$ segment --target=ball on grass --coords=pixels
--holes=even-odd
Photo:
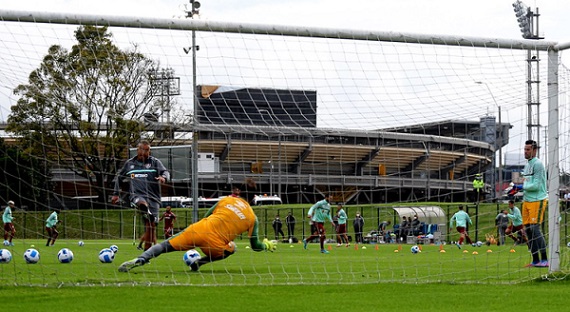
[[[99,253],[98,257],[101,263],[112,263],[114,259],[115,255],[113,251],[111,249],[105,248],[99,252]]]
[[[36,249],[30,248],[25,251],[23,256],[27,264],[34,264],[39,262],[40,258],[40,254],[39,253]]]
[[[11,252],[7,249],[0,249],[0,263],[8,263],[12,260],[12,256]]]
[[[57,256],[60,263],[71,263],[74,258],[74,255],[72,251],[67,248],[63,248],[58,252]]]
[[[111,249],[115,254],[117,253],[119,248],[118,247],[117,245],[112,245],[108,248]]]
[[[193,249],[189,249],[191,250],[186,251],[184,255],[183,256],[183,260],[185,264],[189,266],[193,264],[201,259],[201,256],[199,252]]]

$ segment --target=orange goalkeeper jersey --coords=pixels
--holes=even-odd
[[[257,237],[256,216],[250,206],[244,199],[229,196],[220,200],[214,207],[210,215],[193,224],[190,225],[182,232],[169,239],[170,244],[176,250],[186,250],[190,248],[198,247],[207,255],[214,258],[222,256],[225,250],[229,250],[233,248],[227,245],[239,235],[247,231],[250,237]]]
[[[254,225],[256,220],[256,216],[253,210],[245,200],[237,197],[227,196],[219,201],[211,215],[204,219],[212,223],[213,226],[209,229],[212,233],[223,237],[229,241],[233,241],[235,237],[247,231],[249,237],[253,236]]]

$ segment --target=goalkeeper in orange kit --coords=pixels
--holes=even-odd
[[[146,264],[149,260],[162,254],[174,251],[184,251],[200,247],[205,256],[190,266],[193,271],[197,271],[201,265],[227,258],[235,252],[235,245],[232,241],[240,234],[247,231],[252,249],[256,251],[269,251],[273,252],[276,248],[275,244],[265,239],[261,242],[258,237],[258,220],[253,210],[247,202],[241,197],[228,196],[223,198],[206,213],[205,217],[196,223],[189,225],[184,231],[161,243],[152,247],[134,259],[123,263],[119,268],[119,272],[127,272],[136,267]]]

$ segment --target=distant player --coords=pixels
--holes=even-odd
[[[345,242],[346,246],[347,247],[351,246],[350,245],[347,234],[346,225],[348,217],[341,204],[340,203],[337,207],[337,215],[338,225],[336,229],[337,234],[336,237],[337,243],[337,247],[340,247],[343,242]]]
[[[205,256],[190,266],[193,271],[198,271],[200,266],[212,262],[222,260],[232,255],[235,251],[235,245],[230,243],[239,235],[244,232],[248,232],[251,247],[255,251],[274,251],[277,247],[267,239],[260,241],[258,237],[258,220],[253,210],[245,200],[239,197],[229,196],[223,198],[207,212],[205,218],[188,226],[184,231],[161,243],[152,247],[134,259],[123,263],[119,268],[119,272],[127,272],[136,267],[146,264],[149,260],[162,254],[174,251],[184,251],[200,247]]]
[[[329,253],[324,247],[324,243],[326,236],[324,225],[325,220],[329,220],[334,229],[335,226],[331,214],[331,207],[330,202],[332,198],[332,195],[326,194],[324,199],[314,204],[309,210],[307,216],[314,224],[316,228],[314,232],[307,238],[303,240],[304,249],[307,249],[308,242],[315,238],[319,237],[320,243],[321,253],[327,254]]]
[[[164,238],[167,239],[173,236],[174,223],[176,219],[176,215],[171,211],[171,207],[167,205],[165,213],[160,217],[159,222],[163,220],[164,220]]]
[[[508,204],[509,210],[507,217],[512,221],[505,232],[506,235],[510,237],[515,241],[515,245],[519,245],[524,242],[528,247],[528,240],[525,233],[523,225],[522,216],[519,208],[515,206],[514,200],[509,200]],[[513,234],[517,234],[516,236]]]
[[[16,232],[15,228],[13,224],[12,208],[14,208],[15,203],[12,201],[8,201],[7,205],[3,213],[2,220],[3,218],[4,228],[4,246],[14,246],[13,242],[12,241],[14,236]]]
[[[455,221],[456,229],[460,234],[460,239],[456,244],[459,249],[461,249],[461,245],[465,239],[469,244],[473,245],[473,243],[467,232],[467,224],[471,225],[472,222],[468,214],[464,210],[463,205],[459,205],[458,210],[450,219],[450,229],[453,229],[453,224]]]
[[[48,234],[48,238],[47,241],[46,246],[52,246],[56,243],[55,242],[58,237],[59,233],[57,229],[57,223],[58,225],[61,221],[58,220],[58,215],[56,210],[54,208],[54,210],[47,219],[45,227]]]

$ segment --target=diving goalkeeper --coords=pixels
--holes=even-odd
[[[201,265],[227,258],[235,252],[235,244],[231,243],[240,234],[247,231],[252,249],[256,251],[269,251],[273,252],[276,248],[275,244],[265,239],[261,242],[258,237],[258,220],[252,208],[243,198],[239,197],[228,196],[223,198],[208,211],[203,219],[187,227],[184,231],[161,243],[154,246],[142,253],[139,257],[123,263],[119,268],[119,272],[127,272],[136,267],[146,264],[149,260],[162,254],[174,251],[185,251],[198,247],[206,255],[190,266],[193,271],[198,271]]]

